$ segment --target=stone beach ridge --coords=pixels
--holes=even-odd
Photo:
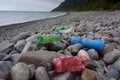
[[[3,26],[0,27],[0,80],[120,80],[120,10],[116,10],[118,11],[97,11],[75,12],[70,12],[62,16],[46,19],[22,23]],[[89,61],[88,65],[81,69],[80,71],[72,72],[67,71],[62,73],[58,73],[53,69],[56,67],[50,64],[54,59],[62,57],[66,57],[67,56],[71,56],[73,57],[82,56],[86,57]],[[70,43],[70,39],[74,36],[76,36],[81,39],[103,40],[104,40],[105,44],[104,49],[103,51],[98,51],[97,49],[91,48],[87,48],[82,44],[81,43],[73,44]],[[59,35],[60,35],[61,39],[60,41],[56,41],[49,44],[43,45],[38,45],[38,43],[36,40],[36,36],[40,35],[44,35],[42,34]],[[56,33],[55,28],[61,26],[61,25],[65,26],[65,30],[57,32]],[[83,65],[82,62],[80,66]],[[72,64],[71,67],[73,67]]]

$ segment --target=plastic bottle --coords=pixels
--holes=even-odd
[[[60,31],[58,30],[64,30],[66,28],[64,26],[60,26],[56,28],[55,31],[58,32]]]
[[[37,37],[38,44],[41,44],[42,45],[51,43],[55,41],[60,41],[61,39],[60,35],[54,35],[47,34],[38,36]]]
[[[71,27],[71,28],[64,30],[59,30],[59,33],[74,33],[74,27]]]
[[[92,49],[91,48],[95,49],[99,51],[103,51],[104,49],[105,44],[103,40],[98,40],[86,39],[82,40],[75,36],[73,38],[72,36],[71,43],[72,44],[74,44],[79,43],[83,45],[84,47],[88,48]]]
[[[52,63],[54,66],[54,70],[56,73],[67,72],[65,71],[69,72],[73,72],[80,71],[84,70],[87,65],[89,64],[89,60],[88,57],[84,56],[63,56],[59,58],[55,58],[52,62]]]

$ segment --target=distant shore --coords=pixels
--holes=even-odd
[[[119,18],[120,16],[120,12],[119,10],[117,11],[110,11],[112,12],[104,11],[94,11],[78,12],[71,12],[66,14],[62,16],[51,18],[40,20],[33,21],[22,23],[14,24],[3,26],[0,27],[0,43],[4,40],[10,40],[17,35],[22,32],[30,32],[34,33],[43,31],[51,29],[53,26],[58,25],[58,26],[61,25],[69,26],[71,24],[76,20],[83,21],[93,21],[93,20],[97,22],[102,22],[106,17],[108,20],[112,18],[117,18],[115,17]]]

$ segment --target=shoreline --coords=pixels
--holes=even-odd
[[[111,18],[112,20],[112,17],[118,18],[119,21],[120,10],[116,10],[118,11],[110,11],[112,12],[106,11],[93,11],[77,12],[68,12],[67,14],[60,16],[52,18],[50,18],[39,20],[31,21],[23,23],[20,23],[8,25],[0,27],[0,43],[5,40],[10,40],[12,39],[17,35],[22,32],[30,32],[34,33],[39,32],[37,33],[47,30],[52,29],[52,27],[56,25],[56,26],[63,25],[67,26],[71,25],[74,21],[78,20],[81,21],[86,21],[84,22],[89,21],[89,22],[96,21],[97,23],[101,22],[105,23],[104,21],[105,19],[109,21],[110,19],[112,22]]]
[[[13,23],[4,25],[0,25],[0,28],[9,26],[16,25],[29,23],[39,21],[43,21],[44,20],[57,18],[63,16],[67,15],[68,14],[70,13],[64,13],[60,15],[59,15],[46,18],[36,20],[32,20],[23,22]]]

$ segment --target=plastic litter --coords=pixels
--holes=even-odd
[[[55,41],[60,41],[61,39],[60,35],[55,35],[45,34],[43,35],[37,36],[37,38],[38,44],[43,45],[51,43]]]
[[[84,70],[87,65],[88,65],[89,61],[88,57],[84,56],[63,56],[59,58],[55,58],[52,62],[53,66],[54,64],[54,69],[56,73],[67,72],[65,71],[72,72],[80,71]]]
[[[102,40],[96,40],[88,39],[84,39],[82,40],[75,36],[73,38],[72,36],[71,43],[72,44],[74,44],[79,43],[83,45],[84,47],[88,48],[92,49],[91,48],[95,49],[99,51],[103,51],[104,50],[105,42]]]
[[[71,28],[64,30],[59,30],[59,33],[74,33],[74,27],[71,27]]]
[[[55,31],[58,32],[60,31],[58,30],[64,30],[65,28],[65,26],[60,26],[56,28]]]

